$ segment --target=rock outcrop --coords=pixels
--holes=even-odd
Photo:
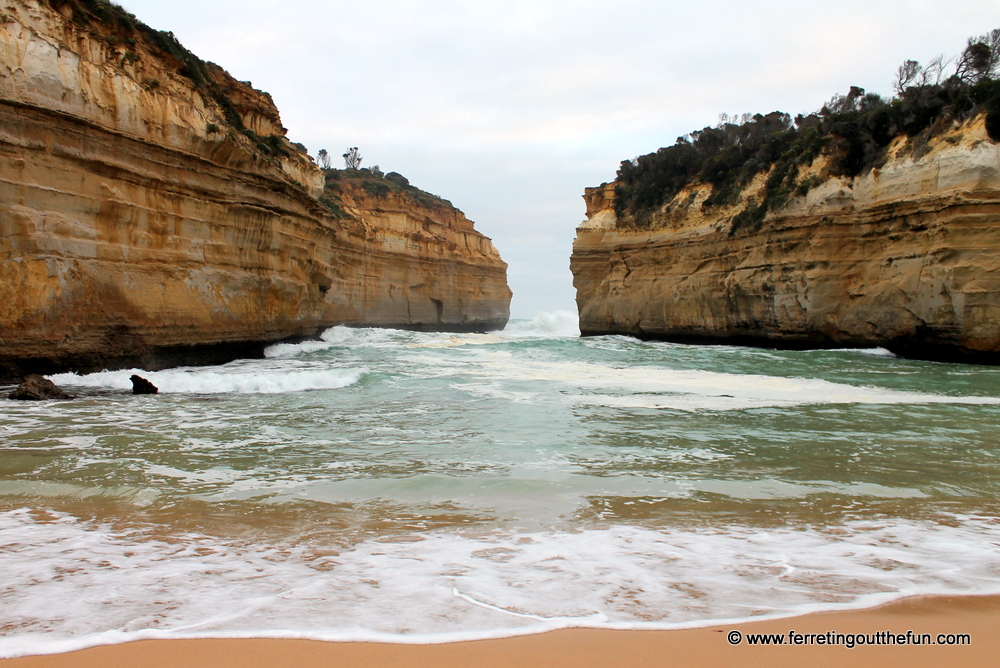
[[[141,395],[158,394],[159,390],[152,382],[140,376],[134,374],[129,377],[132,384],[132,393],[135,395]]]
[[[29,374],[8,397],[10,400],[29,401],[56,400],[69,400],[75,398],[57,386],[51,381],[37,374]]]
[[[481,332],[505,326],[511,294],[506,284],[506,266],[492,244],[456,209],[398,189],[373,195],[357,182],[344,182],[334,198],[324,188],[324,176],[300,147],[289,142],[270,97],[187,52],[170,34],[154,31],[102,0],[6,0],[0,12],[0,347],[0,379],[16,379],[27,373],[137,366],[152,369],[176,364],[207,363],[258,355],[266,344],[292,337],[307,337],[335,324]]]
[[[701,184],[688,185],[654,214],[651,222],[641,227],[617,220],[614,204],[615,184],[586,189],[587,220],[578,228],[571,261],[583,334],[617,333],[682,342],[712,342],[788,347],[846,347],[883,346],[908,357],[1000,363],[1000,147],[989,139],[981,116],[932,139],[917,151],[901,136],[889,147],[885,164],[853,179],[828,176],[822,155],[808,169],[818,185],[767,216],[758,229],[734,230],[733,215],[760,194],[767,174],[760,174],[732,207],[701,207],[712,186]]]

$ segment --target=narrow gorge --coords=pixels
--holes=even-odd
[[[0,382],[14,380],[27,373],[212,363],[261,354],[265,345],[290,338],[314,336],[325,327],[341,324],[453,331],[485,331],[503,328],[510,314],[506,267],[492,243],[450,203],[413,188],[402,177],[365,170],[321,170],[300,146],[289,141],[271,97],[188,52],[170,33],[153,30],[111,3],[68,0],[5,0],[0,11],[0,341]]]

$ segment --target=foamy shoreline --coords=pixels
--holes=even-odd
[[[839,612],[825,612],[781,619],[669,631],[570,629],[499,639],[425,645],[343,642],[285,639],[229,639],[145,640],[97,647],[63,654],[30,656],[0,660],[1,668],[91,668],[141,665],[148,668],[171,668],[184,666],[302,668],[337,666],[486,667],[654,666],[673,665],[723,666],[841,666],[850,661],[862,661],[867,666],[995,665],[1000,659],[1000,645],[994,632],[1000,622],[1000,596],[908,597],[879,607]],[[942,645],[825,645],[803,639],[810,633],[817,637],[832,631],[841,634],[899,633],[930,634],[932,639],[955,640],[957,635],[968,634],[970,644]],[[749,646],[749,635],[758,633],[787,634],[792,630],[801,635],[803,644],[792,646]],[[732,645],[729,632],[739,630],[741,642]]]

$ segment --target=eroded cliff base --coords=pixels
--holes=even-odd
[[[15,383],[30,374],[48,375],[72,371],[81,374],[111,370],[136,368],[153,371],[180,366],[201,366],[227,363],[239,359],[258,359],[264,357],[264,351],[269,343],[256,341],[243,341],[189,346],[182,345],[159,347],[142,350],[131,347],[99,353],[82,353],[70,352],[66,354],[30,358],[0,357],[0,383]]]
[[[1000,365],[1000,352],[993,351],[987,352],[972,350],[959,346],[928,343],[926,339],[918,336],[911,340],[897,339],[878,346],[865,340],[849,343],[820,336],[809,338],[787,339],[764,335],[757,336],[744,334],[734,335],[680,334],[665,332],[625,331],[621,329],[595,330],[581,330],[581,336],[586,337],[626,335],[645,341],[660,341],[679,344],[729,346],[779,350],[839,350],[883,348],[903,358],[948,363],[957,363],[977,365]]]

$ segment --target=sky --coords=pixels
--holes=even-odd
[[[188,49],[274,96],[290,140],[304,144],[312,156],[325,147],[334,157],[357,145],[366,165],[402,173],[414,185],[452,201],[492,240],[507,263],[514,318],[530,318],[541,312],[576,311],[569,261],[576,226],[585,218],[583,188],[612,181],[620,162],[674,143],[677,137],[719,122],[719,113],[811,112],[853,84],[888,97],[897,66],[908,59],[926,62],[938,55],[959,54],[969,37],[1000,27],[1000,5],[994,0],[735,1],[567,0],[367,0],[118,0],[121,5],[153,28],[172,31]]]

